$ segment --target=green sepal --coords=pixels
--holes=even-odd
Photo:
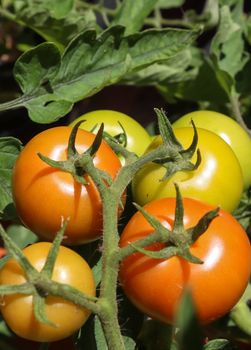
[[[155,108],[158,120],[158,124],[160,133],[163,143],[160,147],[164,147],[166,151],[167,155],[158,159],[153,162],[159,164],[166,168],[166,171],[164,175],[159,181],[164,181],[169,179],[173,175],[179,171],[193,171],[197,169],[201,162],[201,157],[199,149],[196,150],[198,142],[198,136],[196,128],[193,122],[194,135],[190,146],[185,150],[175,135],[171,124],[168,119],[163,109],[160,110]],[[194,164],[190,161],[196,151],[197,156]]]
[[[164,227],[159,220],[149,213],[142,207],[139,205],[135,203],[133,203],[134,205],[137,209],[144,217],[150,225],[154,228],[156,232],[158,232],[163,236],[163,240],[166,241],[170,238],[171,231]]]
[[[8,285],[3,285],[5,284],[0,285],[0,294],[2,295],[21,294],[26,294],[28,295],[33,293],[34,292],[34,288],[32,284],[28,282],[26,283],[15,285],[14,284]]]
[[[206,213],[198,222],[195,226],[187,230],[191,238],[191,242],[195,242],[208,228],[212,221],[218,216],[219,216],[219,212],[220,208],[218,207]]]
[[[41,271],[42,274],[51,279],[53,271],[61,243],[64,237],[64,234],[68,223],[68,219],[66,220],[62,220],[61,228],[60,229],[55,237],[53,241],[53,243],[49,252],[45,263]]]
[[[45,300],[44,296],[40,296],[40,295],[37,291],[33,296],[33,309],[36,320],[41,323],[54,327],[56,327],[56,324],[48,319],[48,318],[45,312]]]
[[[136,251],[145,255],[151,258],[156,259],[168,259],[174,256],[177,256],[179,252],[179,250],[177,247],[171,246],[167,247],[157,251],[153,251],[142,248],[133,243],[131,243],[131,245]]]

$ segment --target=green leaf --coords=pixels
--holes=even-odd
[[[32,0],[28,1],[24,0],[15,0],[12,7],[9,10],[14,21],[30,28],[48,41],[53,41],[61,50],[79,33],[85,29],[92,27],[96,27],[96,18],[94,14],[91,10],[85,10],[85,11],[77,9],[74,0],[57,0],[53,1],[49,0]]]
[[[191,294],[190,290],[186,290],[183,296],[180,304],[178,310],[176,324],[179,330],[177,335],[178,349],[181,350],[191,349],[196,350],[203,350],[203,340],[202,331],[197,318],[194,303]]]
[[[135,350],[136,343],[135,343],[133,339],[127,336],[123,336],[124,344],[125,346],[125,350]]]
[[[231,12],[230,6],[225,5],[221,7],[220,14],[220,24],[217,32],[212,41],[211,47],[210,49],[212,58],[215,65],[217,77],[222,86],[229,95],[234,84],[234,79],[237,73],[241,71],[248,59],[248,55],[245,49],[245,45],[243,35],[243,29],[240,23],[243,18],[237,18],[236,13],[239,14],[239,12]]]
[[[101,280],[102,276],[102,258],[100,258],[97,263],[96,263],[92,269],[92,270],[94,277],[96,287],[98,286]]]
[[[45,8],[47,8],[53,16],[54,18],[58,18],[57,19],[66,17],[70,12],[73,9],[75,0],[52,0],[54,1],[48,0],[42,0],[44,1],[40,1],[40,4],[45,6]]]
[[[215,339],[210,341],[206,344],[204,345],[203,350],[233,350],[233,348],[229,341],[226,339]]]
[[[22,104],[28,108],[30,118],[35,121],[43,123],[49,123],[63,116],[72,109],[72,105],[69,101],[61,100],[53,93],[52,84],[52,80],[56,75],[60,66],[61,59],[60,52],[54,44],[50,43],[44,43],[24,53],[16,62],[14,69],[14,75],[24,94],[21,105]]]
[[[185,0],[158,0],[157,5],[159,7],[165,9],[178,7],[182,6],[185,2]]]
[[[192,62],[192,51],[195,48],[188,47],[183,50],[173,57],[165,61],[159,63],[155,63],[145,68],[131,74],[127,74],[122,80],[123,83],[133,85],[145,86],[149,85],[156,86],[162,84],[165,86],[171,82],[178,79],[184,81],[187,76],[187,71],[189,68],[190,75],[191,73],[190,69]]]
[[[50,81],[55,77],[59,68],[61,56],[59,51],[55,45],[51,43],[42,43],[36,47],[31,49],[22,55],[16,62],[14,69],[14,75],[23,93],[29,95],[35,92],[40,89],[46,93],[50,93],[51,91]]]
[[[6,230],[6,231],[9,237],[15,242],[18,247],[22,249],[28,245],[34,243],[38,241],[38,237],[31,231],[22,225],[15,224],[11,224]]]
[[[1,137],[0,140],[0,218],[5,220],[10,219],[13,213],[12,202],[13,204],[12,195],[11,184],[12,170],[15,163],[16,159],[22,148],[21,143],[18,139],[11,137]]]
[[[125,32],[127,35],[132,34],[140,30],[143,26],[145,18],[152,12],[158,0],[125,0],[121,2],[119,10],[112,23],[112,24],[121,25],[125,27]]]
[[[198,34],[196,31],[174,29],[154,30],[149,30],[126,37],[122,37],[124,28],[117,26],[108,29],[98,36],[95,31],[86,31],[77,36],[66,49],[60,61],[60,55],[56,46],[51,43],[44,43],[23,54],[16,64],[14,71],[16,79],[20,84],[24,95],[16,101],[13,101],[13,106],[8,108],[14,108],[25,106],[28,110],[31,119],[40,123],[48,123],[56,120],[69,112],[75,102],[92,95],[96,93],[106,86],[117,83],[121,78],[127,74],[146,67],[154,63],[163,61],[175,55],[193,42]],[[9,107],[12,103],[7,103]]]

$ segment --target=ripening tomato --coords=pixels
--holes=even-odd
[[[173,123],[173,128],[191,126],[191,118],[197,127],[206,129],[211,131],[217,134],[229,144],[238,158],[243,173],[244,185],[245,189],[251,185],[251,139],[247,132],[233,119],[223,114],[214,111],[204,110],[200,110],[189,113],[183,116]]]
[[[69,126],[73,126],[79,121],[84,120],[80,127],[88,131],[97,132],[101,124],[104,123],[104,131],[110,135],[114,137],[120,135],[119,141],[125,148],[139,156],[141,156],[150,143],[151,141],[151,137],[143,127],[142,125],[138,123],[135,119],[123,113],[117,111],[111,110],[96,110],[85,114],[79,117],[72,122]],[[125,132],[126,136],[122,134]]]
[[[6,249],[5,248],[0,246],[0,258],[4,257],[6,254]]]
[[[38,322],[35,318],[33,310],[33,295],[14,294],[2,296],[0,307],[3,317],[7,324],[18,336],[31,340],[41,342],[49,342],[67,338],[81,327],[86,321],[90,315],[90,311],[69,301],[63,299],[59,297],[47,296],[45,300],[45,311],[47,318],[55,324],[55,326],[48,325]],[[86,261],[78,254],[67,247],[61,246],[56,261],[52,276],[52,280],[69,285],[90,296],[95,296],[95,285],[92,271]],[[10,259],[0,271],[0,285],[15,284],[21,284],[27,282],[25,273],[16,260]],[[23,251],[25,255],[33,266],[40,271],[44,265],[47,256],[52,244],[48,242],[39,242],[26,247]]]
[[[166,259],[155,259],[137,252],[129,256],[122,261],[120,269],[120,279],[122,287],[130,300],[143,312],[153,318],[173,324],[180,300],[186,287],[190,287],[199,319],[204,324],[212,321],[226,314],[236,303],[244,292],[249,280],[251,271],[251,249],[249,240],[243,228],[233,216],[224,210],[220,210],[219,215],[211,223],[206,231],[191,245],[190,250],[192,254],[202,260],[203,264],[193,264],[182,258],[177,256]],[[124,247],[131,243],[150,235],[155,230],[138,211],[131,218],[123,230],[120,241],[120,246]],[[164,198],[150,202],[144,206],[145,210],[156,218],[166,227],[170,230],[174,222],[176,198]],[[186,229],[195,226],[200,218],[215,207],[190,198],[183,198],[184,212],[183,222]],[[159,250],[165,247],[165,243],[157,243],[147,248],[153,250]]]
[[[137,173],[132,182],[132,189],[134,200],[141,205],[143,205],[153,200],[165,197],[176,197],[174,182],[178,183],[181,192],[184,197],[190,197],[222,208],[230,212],[234,210],[239,204],[243,190],[243,179],[240,165],[234,153],[228,144],[213,132],[203,129],[197,128],[198,136],[198,147],[201,153],[201,163],[197,169],[193,171],[179,171],[166,180],[160,181],[164,175],[166,170],[161,164],[153,163],[148,163],[141,169]],[[174,129],[175,134],[185,149],[191,144],[194,132],[192,127],[178,128]],[[156,148],[162,141],[161,137],[157,136],[150,145],[146,152],[148,152]],[[192,162],[196,161],[196,155],[193,155]]]
[[[88,181],[85,186],[75,181],[71,174],[49,166],[37,156],[38,152],[54,160],[66,160],[67,145],[70,133],[72,128],[63,126],[48,129],[40,133],[30,140],[25,146],[18,157],[13,170],[13,176],[12,185],[13,197],[17,212],[24,224],[39,236],[48,240],[52,240],[60,227],[62,217],[69,218],[69,222],[65,232],[66,238],[63,243],[70,244],[80,244],[97,239],[102,234],[102,204],[100,196],[96,187],[88,174],[83,177]],[[121,167],[120,160],[104,140],[101,145],[94,158],[94,163],[96,167],[108,173],[113,179]],[[78,152],[81,153],[87,150],[93,142],[95,135],[84,130],[78,130],[75,145]]]

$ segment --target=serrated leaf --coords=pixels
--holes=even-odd
[[[248,59],[248,55],[245,49],[245,45],[243,35],[243,29],[240,23],[243,18],[237,18],[236,13],[239,14],[239,12],[232,13],[229,6],[225,5],[220,8],[220,24],[217,32],[212,41],[210,49],[211,54],[216,70],[216,75],[220,83],[226,92],[230,94],[235,82],[235,75],[242,70]]]
[[[11,137],[1,137],[0,140],[0,218],[4,219],[8,219],[7,207],[11,206],[13,201],[12,202],[11,184],[12,170],[15,163],[17,157],[22,147],[21,143],[18,139]],[[6,211],[6,213],[3,212]]]
[[[40,90],[45,94],[51,93],[50,83],[57,73],[59,68],[61,58],[60,53],[56,46],[51,43],[42,43],[36,47],[31,49],[25,53],[17,60],[13,71],[15,78],[19,85],[23,93],[29,95]]]
[[[86,28],[97,27],[96,22],[96,18],[94,14],[91,10],[80,11],[76,9],[75,2],[72,0],[57,0],[53,1],[49,0],[32,0],[28,1],[24,0],[14,0],[11,9],[12,20],[30,28],[36,32],[46,40],[49,41],[53,41],[61,50],[69,43],[71,39]]]
[[[127,35],[132,34],[140,30],[143,26],[145,18],[151,13],[155,6],[158,0],[123,0],[117,14],[114,19],[112,23],[117,25],[121,25],[125,27],[125,32]]]
[[[69,112],[75,102],[92,95],[96,93],[106,86],[117,83],[124,75],[146,67],[156,62],[160,62],[174,56],[190,44],[198,34],[196,31],[172,29],[158,30],[149,30],[123,38],[123,28],[119,26],[110,28],[97,37],[95,31],[86,31],[77,36],[69,45],[65,51],[60,61],[59,50],[51,43],[44,43],[23,54],[17,62],[14,71],[17,80],[20,84],[24,95],[15,102],[13,100],[13,108],[24,106],[28,109],[30,119],[40,123],[48,123],[56,120]],[[35,77],[31,74],[36,71]]]

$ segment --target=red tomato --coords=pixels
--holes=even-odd
[[[123,260],[120,270],[120,281],[127,296],[140,310],[152,317],[168,323],[174,322],[176,311],[185,287],[190,286],[200,322],[207,323],[225,315],[235,304],[244,292],[251,273],[251,252],[250,243],[246,233],[233,216],[224,210],[220,210],[219,216],[214,219],[205,233],[197,239],[190,248],[191,253],[202,260],[204,264],[193,264],[177,256],[167,259],[154,259],[137,252]],[[124,247],[130,243],[147,236],[154,230],[139,211],[129,221],[122,233],[120,246]],[[176,200],[172,198],[165,198],[148,203],[144,209],[160,220],[164,226],[170,229],[174,223],[175,204]],[[188,198],[184,198],[184,224],[186,228],[193,227],[205,213],[213,209],[213,206]],[[150,249],[158,250],[165,245],[159,243]]]
[[[91,179],[88,175],[84,175],[88,184],[85,186],[75,181],[71,174],[51,167],[41,160],[37,154],[39,152],[45,156],[57,161],[66,160],[66,152],[69,138],[72,128],[63,126],[49,129],[40,133],[30,140],[23,149],[16,162],[13,172],[13,196],[18,214],[25,225],[39,236],[45,239],[52,240],[60,227],[62,217],[70,219],[65,233],[67,237],[64,242],[68,244],[80,244],[97,239],[102,234],[102,205],[100,196],[96,187]],[[104,140],[101,145],[94,158],[94,163],[96,167],[108,173],[114,179],[121,166],[120,160]],[[75,145],[78,152],[81,153],[88,149],[94,140],[95,135],[84,130],[79,129],[77,133],[76,141]]]

